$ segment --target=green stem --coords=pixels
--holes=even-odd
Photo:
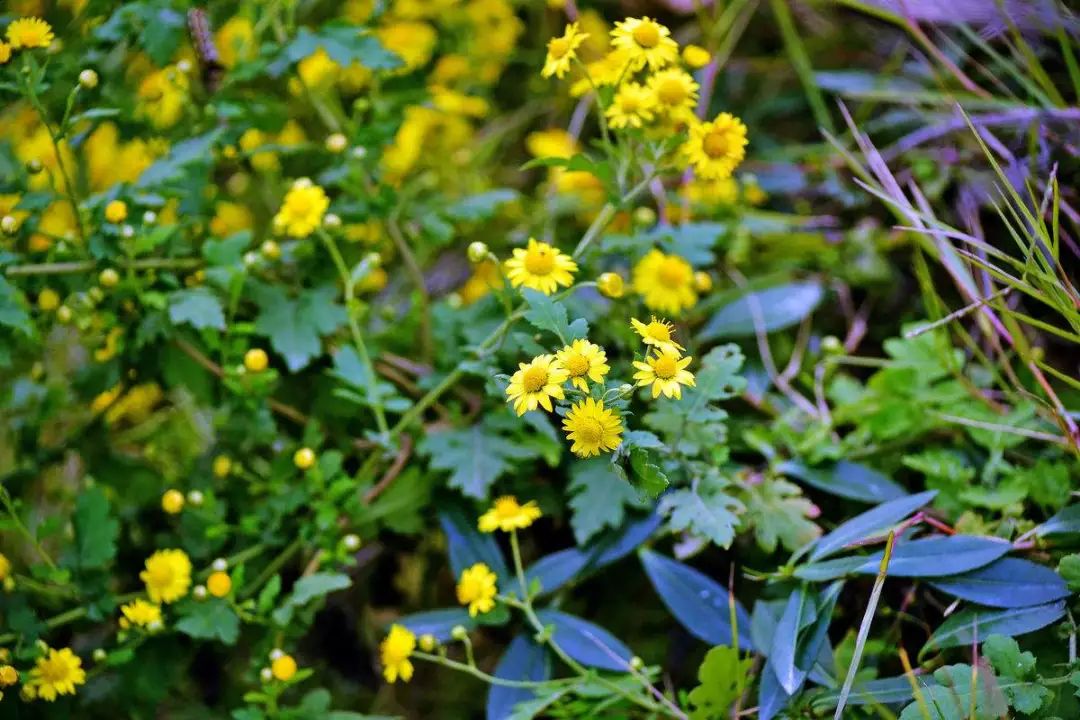
[[[56,570],[57,566],[47,551],[45,550],[36,537],[22,521],[6,488],[0,486],[0,502],[2,502],[14,525],[19,532],[35,550],[41,558],[51,569]]]
[[[475,666],[457,661],[438,655],[417,651],[413,651],[412,657],[429,661],[446,667],[464,672],[493,685],[516,688],[541,688],[578,680],[576,678],[542,681],[517,681],[497,677],[484,672]]]
[[[649,186],[654,177],[654,173],[648,173],[644,179],[629,191],[625,195],[618,204],[610,203],[605,204],[585,233],[573,252],[572,256],[575,260],[580,257],[594,240],[602,233],[614,216],[618,207],[626,204],[632,201]]]
[[[426,362],[430,361],[433,346],[430,310],[430,299],[422,270],[399,226],[398,219],[401,209],[400,204],[391,214],[385,223],[385,228],[402,257],[407,272],[415,288],[417,294],[420,316],[420,348],[421,358]]]
[[[9,277],[24,276],[73,274],[96,271],[100,264],[94,260],[80,261],[41,263],[18,265],[7,267],[3,273]],[[195,258],[146,258],[139,260],[117,262],[117,266],[122,269],[135,270],[171,270],[194,269],[204,265],[203,259]]]
[[[296,538],[287,546],[274,558],[270,562],[249,586],[244,589],[243,592],[238,594],[238,599],[243,600],[249,597],[258,590],[275,574],[301,549],[302,543],[301,538]]]

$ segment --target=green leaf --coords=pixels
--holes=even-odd
[[[281,52],[286,63],[278,62],[271,67],[272,74],[279,74],[284,71],[287,63],[297,62],[315,53],[320,47],[340,66],[347,67],[355,62],[370,70],[389,70],[401,67],[402,61],[397,55],[384,47],[376,37],[363,29],[351,24],[341,23],[328,23],[316,32],[302,26],[292,41]]]
[[[750,676],[753,660],[749,656],[740,658],[738,652],[732,647],[721,645],[709,650],[698,670],[697,676],[700,684],[689,692],[688,699],[691,709],[690,716],[691,720],[710,720],[726,717],[729,708],[743,692]]]
[[[450,219],[458,221],[480,221],[493,217],[500,206],[518,200],[519,194],[515,190],[507,188],[501,188],[477,194],[467,196],[451,204],[444,210],[444,214]]]
[[[575,339],[584,338],[588,331],[588,323],[583,319],[579,319],[569,324],[566,307],[561,303],[555,302],[551,297],[530,288],[523,288],[522,293],[529,308],[523,317],[538,329],[553,333],[565,344]]]
[[[224,313],[220,301],[211,291],[204,287],[176,291],[169,296],[169,318],[176,325],[187,323],[198,329],[209,328],[224,330],[226,326]]]
[[[296,299],[290,299],[284,290],[278,286],[256,285],[251,289],[261,311],[254,327],[255,332],[268,338],[274,350],[283,356],[290,371],[297,372],[322,353],[321,337],[333,332],[343,325],[347,318],[345,308],[335,302],[337,289],[330,285],[302,291]]]
[[[184,17],[179,13],[167,7],[157,8],[147,6],[144,18],[145,25],[140,37],[140,43],[147,54],[157,66],[162,67],[166,65],[175,53],[179,45],[185,29]]]
[[[724,493],[721,487],[701,488],[700,484],[694,488],[675,490],[665,495],[661,501],[661,510],[669,515],[669,526],[676,531],[688,531],[696,535],[707,538],[724,549],[730,547],[739,521],[737,514],[744,510],[743,506],[736,498]]]
[[[100,568],[109,563],[116,555],[116,543],[119,532],[119,522],[110,515],[110,504],[103,490],[97,485],[80,493],[77,500],[73,520],[76,538],[76,554],[78,566],[84,569]]]
[[[753,526],[757,544],[765,551],[771,553],[781,544],[788,549],[793,551],[816,539],[821,532],[820,528],[809,518],[817,515],[815,506],[803,496],[799,486],[779,478],[767,478],[758,483],[747,487],[746,508],[746,519]]]
[[[451,472],[449,485],[462,491],[465,495],[479,499],[487,499],[492,482],[513,468],[513,461],[535,457],[537,451],[522,446],[497,434],[482,423],[469,428],[458,430],[446,430],[429,434],[418,446],[419,453],[429,456],[432,468]]]
[[[616,473],[608,458],[594,458],[575,463],[571,467],[570,499],[569,504],[572,511],[571,522],[577,544],[584,545],[593,536],[606,527],[618,528],[624,520],[626,507],[641,507],[642,503],[631,485]]]
[[[210,132],[181,141],[172,146],[168,155],[156,161],[142,173],[135,185],[138,188],[143,189],[167,183],[177,178],[190,165],[196,163],[208,164],[213,156],[211,150],[222,133],[221,129],[215,129]]]
[[[218,640],[227,645],[233,645],[238,638],[240,625],[238,617],[226,601],[218,598],[212,598],[201,601],[193,602],[187,605],[188,613],[176,623],[176,629],[192,638],[207,640]]]
[[[713,315],[698,334],[699,342],[724,338],[753,337],[756,333],[756,316],[763,332],[769,333],[796,325],[816,309],[824,297],[824,292],[820,284],[813,282],[795,282],[749,293],[723,307]]]
[[[33,336],[34,328],[29,314],[26,309],[22,295],[0,274],[0,326],[10,327],[28,337]]]
[[[956,613],[943,622],[927,641],[921,653],[944,648],[970,646],[977,638],[985,638],[992,634],[1000,634],[1010,637],[1035,631],[1047,626],[1061,618],[1065,613],[1065,601],[1058,601],[1041,605],[1000,610],[990,610],[979,608],[967,608]]]
[[[298,606],[304,605],[314,599],[322,597],[332,592],[350,587],[352,583],[348,576],[340,573],[317,573],[303,577],[295,583],[288,601],[291,605]]]
[[[959,664],[939,668],[933,675],[936,684],[922,684],[921,691],[930,714],[928,718],[918,702],[913,702],[902,711],[899,720],[999,720],[1008,715],[1008,705],[998,689],[998,684],[991,674],[984,671],[977,674],[977,686],[972,686],[973,675],[971,665]]]
[[[667,477],[658,465],[653,462],[653,454],[641,448],[633,448],[630,452],[630,463],[635,487],[648,498],[655,500],[670,484]]]

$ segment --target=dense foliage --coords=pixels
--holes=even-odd
[[[799,1],[244,0],[10,0],[0,11],[0,680],[0,717],[305,719],[418,718],[871,718],[913,720],[1080,717],[1075,590],[1080,590],[1080,365],[1080,163],[1080,21],[1060,2]]]

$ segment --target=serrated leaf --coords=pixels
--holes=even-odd
[[[654,500],[668,488],[669,481],[659,465],[654,462],[652,454],[648,451],[638,448],[633,448],[630,453],[630,462],[635,488],[646,497]]]
[[[661,511],[667,513],[670,527],[676,531],[687,531],[706,538],[725,549],[729,547],[734,538],[735,530],[739,523],[737,513],[744,509],[739,501],[719,490],[703,494],[694,489],[680,489],[666,494],[661,501]]]
[[[233,645],[238,638],[240,625],[239,619],[231,607],[224,599],[210,598],[202,601],[190,603],[186,615],[177,622],[176,629],[192,638],[206,640],[217,640],[227,645]]]
[[[726,716],[729,708],[742,694],[750,676],[753,660],[750,656],[740,657],[738,652],[732,647],[722,645],[711,648],[698,670],[697,676],[700,684],[689,692],[687,698],[691,707],[690,720],[712,720]]]
[[[76,546],[76,561],[79,568],[90,569],[104,567],[116,556],[116,542],[119,532],[119,522],[110,514],[110,504],[104,492],[100,487],[94,486],[80,493],[77,499],[73,518]]]
[[[569,504],[572,511],[571,524],[578,545],[585,545],[588,540],[606,527],[618,527],[624,520],[626,507],[641,507],[641,502],[633,487],[617,474],[607,458],[595,458],[574,463],[571,469],[570,497]]]
[[[289,370],[295,372],[303,368],[322,353],[321,337],[333,332],[343,325],[347,319],[345,308],[335,302],[338,289],[329,285],[302,291],[295,299],[291,299],[281,287],[267,285],[253,286],[253,295],[261,310],[254,327],[255,332],[268,338],[272,346],[285,360]]]
[[[588,326],[584,319],[578,319],[569,324],[567,309],[561,302],[554,301],[551,297],[530,288],[522,288],[522,294],[529,308],[523,317],[539,330],[550,332],[557,336],[562,343],[568,343],[575,339],[583,338],[587,334]]]
[[[483,424],[477,424],[470,428],[447,430],[429,434],[419,445],[418,452],[430,457],[431,468],[450,472],[449,485],[460,490],[464,495],[480,499],[486,499],[495,480],[513,468],[513,461],[528,459],[536,456],[536,451],[499,435]]]
[[[816,515],[815,506],[803,496],[800,487],[780,478],[766,478],[759,483],[748,487],[748,493],[745,501],[747,522],[752,525],[759,547],[771,554],[780,543],[789,550],[795,550],[814,540],[822,531],[810,518]]]
[[[175,291],[169,297],[169,316],[171,321],[177,325],[186,323],[198,329],[209,328],[224,330],[226,326],[225,317],[220,301],[211,291],[203,287]]]

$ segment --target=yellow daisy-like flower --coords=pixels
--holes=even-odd
[[[587,37],[588,33],[582,33],[577,22],[567,24],[563,36],[552,38],[547,45],[547,54],[544,66],[541,72],[542,77],[548,78],[554,76],[561,79],[569,69],[572,62],[576,57],[576,50]]]
[[[86,680],[86,673],[82,666],[81,658],[68,647],[60,650],[49,649],[47,654],[38,658],[26,685],[27,694],[33,698],[40,698],[49,702],[54,702],[59,695],[75,695],[77,685],[83,685]]]
[[[171,603],[185,596],[190,586],[192,565],[188,556],[183,550],[174,549],[156,551],[145,562],[145,569],[140,574],[140,578],[144,583],[150,599],[155,603]]]
[[[323,189],[309,180],[302,179],[296,181],[286,195],[280,209],[273,219],[274,228],[291,236],[301,238],[309,236],[320,225],[329,206],[329,199]]]
[[[681,398],[681,385],[692,387],[696,384],[693,374],[685,369],[691,362],[691,357],[680,358],[678,353],[665,350],[654,356],[647,356],[644,362],[638,361],[633,362],[634,367],[640,370],[632,377],[637,380],[639,386],[652,385],[652,397],[656,399],[662,392],[666,398]]]
[[[497,577],[486,564],[481,562],[474,564],[463,571],[456,588],[457,599],[460,604],[468,606],[469,616],[474,617],[478,614],[489,612],[495,605],[494,599],[497,592],[496,582]]]
[[[141,627],[148,627],[154,625],[159,625],[162,621],[161,609],[159,605],[151,603],[140,598],[120,607],[122,616],[121,623],[122,628],[131,625]]]
[[[45,21],[36,17],[28,17],[13,21],[7,28],[6,35],[8,41],[13,49],[47,48],[52,42],[54,38],[51,26]]]
[[[525,140],[526,149],[534,158],[547,157],[569,158],[578,152],[579,147],[575,138],[562,128],[551,128],[530,133]]]
[[[572,442],[571,451],[580,457],[588,457],[598,455],[602,452],[609,452],[621,445],[623,428],[620,417],[602,403],[591,398],[585,400],[572,406],[564,419],[563,428],[567,433],[567,438]]]
[[[515,412],[520,416],[526,412],[534,410],[539,406],[550,413],[553,409],[551,399],[564,399],[562,384],[568,377],[568,373],[557,361],[554,355],[547,354],[535,357],[528,363],[519,363],[519,370],[514,373],[506,390],[508,401],[513,401]]]
[[[620,86],[613,99],[611,105],[604,111],[610,128],[619,129],[630,127],[639,128],[655,119],[656,97],[647,87],[635,82],[625,82]]]
[[[399,678],[406,682],[410,681],[413,674],[413,666],[409,658],[416,647],[416,637],[414,633],[404,626],[393,624],[390,629],[388,634],[380,645],[380,655],[384,678],[391,683],[396,682]]]
[[[542,514],[535,501],[528,501],[524,504],[520,504],[514,496],[504,496],[497,499],[489,510],[479,517],[478,528],[481,532],[492,532],[499,530],[506,532],[529,527],[536,519],[540,518]]]
[[[616,85],[620,82],[629,70],[630,53],[622,49],[617,49],[610,52],[600,59],[586,64],[585,69],[585,77],[573,84],[570,89],[570,94],[575,97],[579,97],[592,90],[594,86],[599,87]]]
[[[588,392],[587,379],[599,384],[610,369],[606,362],[607,358],[604,350],[598,346],[584,339],[579,339],[555,353],[557,360],[562,369],[565,370],[572,385],[583,391]]]
[[[657,249],[652,249],[633,269],[633,282],[634,290],[641,295],[646,306],[650,309],[676,316],[698,302],[693,280],[693,269],[685,259],[676,255],[668,255]]]
[[[747,128],[739,119],[729,113],[721,113],[713,121],[693,124],[690,128],[689,137],[684,146],[684,152],[693,166],[695,174],[699,177],[710,180],[720,180],[730,177],[735,169],[744,160],[747,141]]]
[[[698,98],[699,84],[686,72],[677,68],[669,68],[658,72],[651,76],[648,82],[648,87],[655,97],[658,110],[670,117],[677,118],[686,118],[694,111]]]
[[[672,326],[670,322],[652,316],[649,323],[643,323],[635,318],[631,319],[632,328],[639,334],[646,345],[651,346],[662,352],[666,351],[680,355],[684,348],[673,340]]]
[[[611,33],[613,46],[628,51],[632,68],[636,71],[647,65],[651,70],[657,70],[675,62],[678,57],[678,46],[667,27],[648,17],[629,18],[617,23]]]
[[[505,262],[506,275],[514,288],[523,286],[550,295],[560,286],[570,286],[573,281],[573,275],[578,269],[577,263],[569,256],[562,253],[556,248],[546,243],[530,238],[526,248],[517,248],[513,250],[513,256]]]

